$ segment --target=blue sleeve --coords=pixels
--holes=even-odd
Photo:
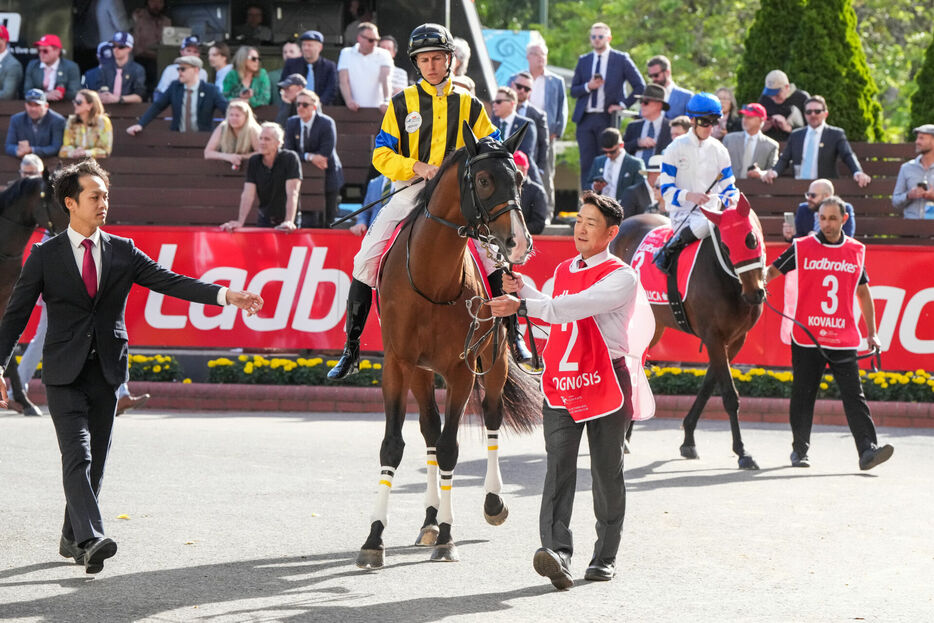
[[[846,211],[849,217],[847,221],[843,224],[843,230],[846,235],[850,237],[855,237],[855,213],[853,208],[851,204],[845,203]]]
[[[589,93],[586,88],[587,81],[588,83],[591,76],[584,76],[584,59],[589,55],[584,55],[579,57],[577,65],[575,69],[570,90],[573,97],[578,98],[584,97]]]
[[[12,118],[9,125],[6,138],[5,147],[6,154],[9,156],[16,157],[16,151],[18,140],[16,127],[18,119]]]
[[[559,97],[560,103],[558,107],[560,115],[555,127],[557,137],[559,140],[565,131],[568,120],[569,111],[566,93],[566,87],[563,78],[558,77],[559,84]]]
[[[99,68],[91,68],[85,75],[84,81],[86,88],[96,91],[100,91],[102,76]]]
[[[645,82],[641,74],[629,56],[627,54],[624,58],[624,79],[632,88],[629,96],[625,98],[624,103],[627,108],[635,102],[635,96],[643,93],[645,89]]]
[[[129,66],[132,73],[133,83],[132,94],[138,95],[145,100],[147,92],[146,87],[145,71],[143,67],[137,64]]]
[[[806,203],[799,205],[796,212],[795,221],[795,236],[798,237],[804,236],[814,231],[814,214],[809,208]]]
[[[149,123],[169,105],[171,100],[172,87],[171,85],[165,92],[156,94],[153,103],[139,119],[139,124],[145,126]]]
[[[81,86],[81,77],[80,70],[77,64],[73,62],[69,62],[64,68],[66,81],[64,98],[68,100],[73,100]]]

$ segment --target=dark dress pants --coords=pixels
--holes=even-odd
[[[826,361],[817,348],[800,346],[792,342],[792,364],[794,377],[791,391],[789,419],[793,435],[793,449],[800,456],[807,455],[816,397],[825,369],[829,367],[840,392],[848,425],[854,438],[858,454],[877,443],[876,432],[860,380],[855,350],[823,350],[832,361]]]
[[[62,532],[63,536],[80,544],[88,539],[104,537],[103,524],[98,499],[111,439],[116,407],[116,387],[106,382],[97,357],[88,359],[76,380],[68,385],[49,385],[46,389],[50,412],[55,428],[62,457],[62,467],[66,509]]]
[[[621,409],[605,417],[580,423],[574,421],[566,409],[554,409],[543,403],[543,425],[546,448],[547,466],[540,513],[540,533],[542,546],[557,552],[564,552],[570,557],[573,553],[573,543],[570,525],[576,488],[578,451],[582,434],[586,427],[590,451],[593,498],[597,537],[592,558],[607,561],[614,561],[619,547],[625,511],[625,487],[623,469],[623,446],[627,429],[633,414],[630,379],[623,360],[614,363],[625,401]]]
[[[581,188],[585,190],[589,188],[587,182],[593,162],[600,152],[599,139],[603,131],[612,126],[612,116],[608,113],[585,113],[576,129],[576,136],[579,148],[580,158],[580,172]]]

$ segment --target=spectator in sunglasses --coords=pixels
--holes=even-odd
[[[348,109],[355,112],[361,108],[379,108],[381,112],[386,112],[391,95],[390,76],[394,63],[388,51],[378,46],[379,34],[375,23],[363,22],[358,26],[356,44],[341,51],[337,67],[341,94]]]
[[[688,102],[694,93],[677,85],[671,78],[671,62],[665,55],[658,55],[649,59],[647,63],[647,74],[650,83],[655,84],[663,88],[665,93],[664,101],[670,105],[665,112],[666,119],[671,120],[686,113]]]
[[[796,209],[794,225],[783,221],[782,234],[786,242],[791,242],[794,238],[803,236],[820,231],[818,211],[822,202],[826,199],[835,195],[835,189],[833,183],[827,179],[817,179],[811,183],[805,195],[805,201],[798,204]],[[855,215],[853,207],[850,203],[843,202],[847,217],[843,224],[843,231],[847,236],[852,238],[855,234]]]
[[[144,68],[131,59],[131,53],[134,43],[134,36],[128,32],[118,31],[111,38],[113,62],[102,62],[99,67],[87,72],[85,76],[85,86],[89,89],[96,91],[100,94],[100,99],[103,104],[134,103],[142,103],[146,96],[146,77]]]
[[[267,73],[260,65],[261,59],[257,49],[249,46],[241,46],[235,54],[233,60],[233,71],[229,72],[224,80],[223,89],[224,96],[230,100],[237,99],[246,99],[253,108],[270,104],[271,98],[271,87]]]

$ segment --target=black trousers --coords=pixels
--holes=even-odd
[[[789,416],[793,437],[793,449],[800,456],[806,455],[808,450],[816,396],[825,370],[829,367],[841,393],[847,422],[854,439],[859,454],[877,442],[876,432],[860,380],[855,350],[823,350],[832,361],[827,361],[816,348],[800,346],[792,342],[791,348],[794,379],[792,385]]]
[[[583,432],[586,428],[590,451],[594,510],[597,537],[592,558],[607,561],[614,561],[619,548],[625,511],[626,496],[623,469],[623,446],[627,429],[633,414],[630,378],[623,359],[613,363],[624,395],[624,406],[616,412],[604,417],[580,423],[574,421],[566,409],[553,409],[543,402],[543,425],[546,449],[547,466],[540,513],[540,533],[542,545],[552,550],[573,554],[573,543],[570,525],[576,488],[578,451]]]
[[[104,377],[98,360],[93,357],[88,359],[77,379],[70,385],[49,385],[46,389],[51,416],[55,427],[62,458],[63,483],[66,502],[65,516],[62,531],[63,536],[80,544],[88,539],[104,537],[103,523],[98,500],[111,440],[117,400],[116,393],[117,387],[110,384]]]

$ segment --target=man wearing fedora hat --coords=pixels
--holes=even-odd
[[[648,164],[642,167],[641,172],[644,177],[641,183],[637,182],[625,189],[620,198],[620,204],[624,212],[624,218],[643,213],[665,213],[664,200],[662,196],[658,179],[662,169],[663,155],[654,155],[650,159]]]
[[[642,119],[629,124],[626,129],[623,140],[627,152],[641,159],[646,164],[653,155],[660,154],[672,140],[669,123],[662,112],[670,110],[669,103],[665,101],[665,91],[662,86],[655,84],[648,84],[641,95],[634,96],[640,101],[641,115]]]
[[[282,75],[287,76],[297,73],[305,77],[307,89],[315,92],[320,99],[323,106],[333,105],[336,101],[338,90],[338,78],[337,65],[332,61],[321,56],[324,44],[324,38],[321,32],[314,30],[304,31],[299,38],[302,56],[298,58],[288,59],[282,69]]]
[[[10,100],[18,97],[20,86],[23,80],[23,68],[19,61],[15,58],[9,48],[9,33],[6,26],[0,25],[0,100]]]
[[[181,132],[196,131],[211,132],[215,108],[222,113],[226,112],[228,102],[215,85],[199,79],[199,71],[203,71],[203,61],[197,56],[183,56],[175,59],[179,79],[173,81],[165,92],[157,95],[149,109],[141,116],[138,123],[127,128],[127,134],[135,135],[139,132],[160,113],[171,104],[172,112],[171,130]]]
[[[24,91],[39,89],[45,92],[47,101],[72,100],[81,86],[81,74],[78,65],[74,62],[62,57],[62,46],[60,38],[54,34],[45,34],[35,43],[38,53],[38,58],[29,62],[25,70]]]
[[[777,163],[779,143],[761,133],[761,128],[767,117],[766,110],[760,103],[749,103],[738,112],[742,116],[743,132],[732,132],[723,137],[723,143],[730,155],[732,169],[736,178],[741,179],[751,178],[760,179],[763,172],[768,171]]]

